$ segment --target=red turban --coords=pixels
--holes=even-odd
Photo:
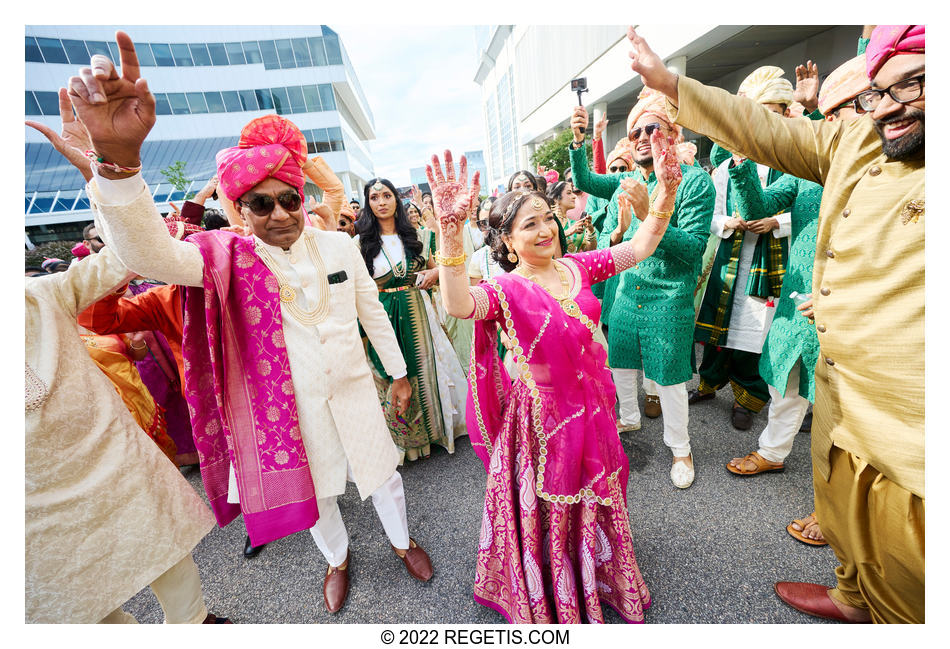
[[[866,50],[868,79],[873,79],[880,69],[892,56],[902,54],[925,53],[925,25],[878,25],[873,32]]]
[[[268,177],[273,177],[301,190],[305,182],[302,167],[307,161],[307,145],[303,134],[292,122],[277,115],[268,115],[253,120],[243,128],[238,146],[219,151],[216,156],[218,170],[219,188],[229,200],[236,200]]]

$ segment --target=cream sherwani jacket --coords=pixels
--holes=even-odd
[[[94,364],[77,332],[77,314],[133,277],[108,247],[69,268],[67,272],[25,281],[25,616],[28,623],[93,623],[99,621],[184,558],[214,526],[214,518],[197,493],[131,416],[110,381]]]
[[[358,330],[360,322],[392,377],[406,376],[406,367],[389,319],[379,300],[376,284],[370,277],[359,252],[346,234],[307,228],[287,252],[256,239],[258,256],[277,267],[296,292],[295,306],[304,311],[315,310],[325,298],[330,304],[322,321],[308,325],[298,320],[287,304],[281,303],[281,316],[301,431],[318,500],[344,493],[349,463],[361,498],[367,498],[395,473],[400,456],[386,424]],[[95,180],[88,188],[100,208],[101,235],[134,272],[162,281],[188,286],[203,286],[203,260],[197,246],[170,238],[143,181],[138,177],[119,181]],[[346,281],[328,285],[327,276],[342,271],[346,273]],[[317,254],[312,256],[307,240],[316,245]]]
[[[816,392],[812,437],[812,454],[815,471],[827,480],[830,475],[829,453],[833,444],[859,457],[905,489],[924,499],[924,438],[925,162],[923,151],[906,161],[887,159],[869,114],[847,123],[782,118],[748,100],[681,76],[678,83],[679,107],[667,101],[667,110],[674,121],[764,165],[823,185],[812,292],[820,355],[815,370]]]

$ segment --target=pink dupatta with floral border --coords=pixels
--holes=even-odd
[[[608,249],[566,256],[577,270],[576,278],[581,284],[576,299],[582,317],[571,317],[541,286],[511,273],[479,285],[487,291],[491,304],[488,319],[476,321],[469,375],[467,423],[475,452],[489,470],[494,440],[501,428],[511,391],[511,381],[496,351],[496,323],[501,324],[511,340],[519,374],[514,380],[524,382],[530,390],[533,403],[532,425],[540,449],[536,489],[538,496],[551,502],[574,503],[589,497],[609,504],[611,497],[608,482],[618,481],[625,499],[629,465],[617,432],[614,409],[615,391],[603,347],[594,341],[592,333],[600,317],[600,304],[590,291],[590,284],[614,274],[614,262]]]
[[[277,280],[255,253],[253,239],[227,232],[211,231],[192,235],[188,240],[200,248],[204,262],[204,288],[188,287],[185,293],[183,349],[185,389],[204,487],[219,525],[223,527],[242,512],[251,544],[258,546],[313,526],[318,517],[314,487],[300,431],[289,362],[285,347]],[[227,503],[229,467],[234,467],[241,504]]]

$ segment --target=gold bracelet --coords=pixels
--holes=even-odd
[[[436,263],[443,266],[456,266],[464,264],[466,260],[466,255],[464,252],[460,255],[455,257],[444,257],[437,251],[434,255]]]
[[[659,219],[668,219],[671,217],[675,210],[664,211],[660,211],[656,210],[651,207],[649,213],[649,215]]]
[[[143,342],[142,346],[138,347],[130,343],[129,344],[130,349],[135,350],[139,350],[146,349],[147,347],[147,343]]]

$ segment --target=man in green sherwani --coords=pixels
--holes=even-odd
[[[666,232],[654,255],[621,274],[608,320],[608,359],[616,382],[621,415],[619,427],[639,424],[636,385],[636,370],[643,369],[645,382],[659,394],[664,421],[664,442],[674,454],[670,480],[680,489],[692,485],[694,474],[688,431],[688,409],[686,385],[693,375],[692,356],[694,318],[693,294],[699,275],[702,255],[708,237],[716,193],[710,178],[700,167],[681,165],[683,179],[678,189],[674,212]],[[632,160],[638,167],[630,173],[604,175],[592,174],[588,168],[581,128],[587,125],[587,113],[583,107],[576,107],[571,121],[574,137],[570,152],[575,185],[592,196],[611,199],[598,243],[601,249],[631,238],[649,209],[650,196],[656,185],[649,135],[657,128],[669,136],[679,136],[681,132],[666,117],[662,97],[645,87],[627,120],[628,137],[632,145]],[[631,227],[624,228],[619,217],[618,198],[623,192],[630,196],[637,219],[631,219]]]
[[[743,159],[730,154],[717,168],[715,183],[717,198],[711,229],[720,239],[696,322],[695,340],[704,345],[703,359],[699,368],[700,384],[689,396],[689,404],[715,398],[716,391],[727,383],[731,384],[734,397],[732,424],[741,431],[751,428],[752,414],[760,411],[769,399],[768,388],[758,371],[760,353],[775,311],[775,302],[780,294],[787,258],[791,218],[788,212],[750,215],[737,209],[736,182],[737,165]],[[793,102],[793,89],[782,69],[774,66],[763,66],[752,72],[740,85],[739,92],[776,113],[788,115],[788,106]],[[773,185],[783,174],[759,164],[755,176],[766,186]]]

